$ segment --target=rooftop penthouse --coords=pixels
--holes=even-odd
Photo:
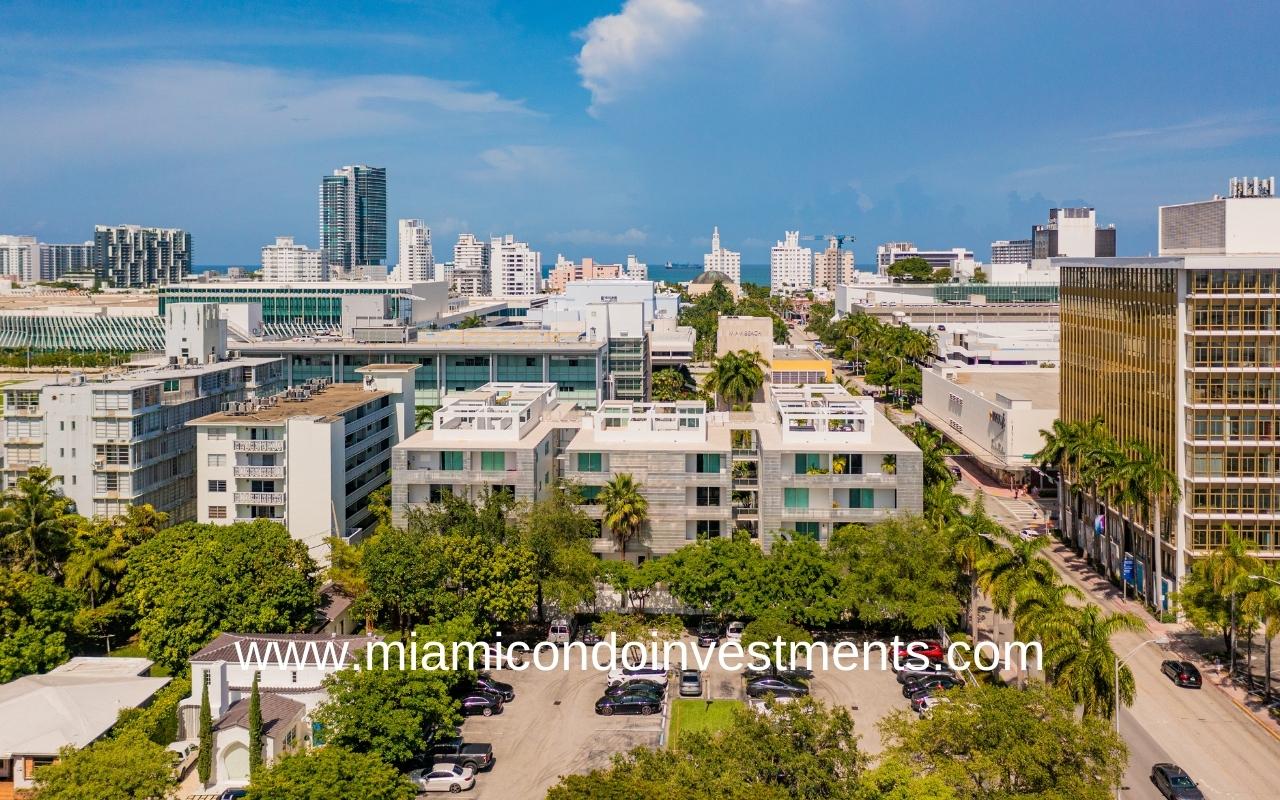
[[[583,417],[583,429],[594,430],[594,439],[598,442],[694,442],[707,441],[709,424],[716,416],[707,412],[705,403],[698,401],[682,401],[659,403],[635,403],[627,401],[606,401],[595,411]]]
[[[848,391],[838,384],[809,384],[800,386],[774,387],[770,399],[770,408],[777,417],[783,442],[828,444],[869,442],[875,413],[874,402],[870,397],[850,395]]]
[[[544,383],[492,382],[475,390],[447,395],[443,406],[434,413],[433,428],[437,438],[477,441],[518,441],[539,425],[544,415],[559,404],[557,383]]]

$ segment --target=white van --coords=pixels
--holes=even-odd
[[[745,628],[745,623],[738,621],[733,621],[728,624],[726,634],[726,639],[733,641],[741,641],[743,632]]]
[[[547,641],[558,644],[567,644],[572,641],[576,632],[576,622],[570,618],[558,618],[552,620],[548,628]]]
[[[661,685],[665,687],[669,679],[669,671],[666,664],[653,664],[630,668],[626,668],[617,663],[607,676],[607,683],[611,686],[634,680],[641,680]]]

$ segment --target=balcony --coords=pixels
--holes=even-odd
[[[238,439],[233,442],[233,452],[258,453],[279,453],[284,451],[285,443],[283,439],[261,439],[257,440],[247,439]]]
[[[754,448],[732,448],[732,457],[736,459],[759,459],[759,451]]]
[[[816,519],[845,520],[866,520],[893,513],[897,510],[889,507],[861,508],[839,507],[818,507],[796,508],[783,507],[782,514],[783,518]]]
[[[897,475],[881,473],[804,473],[800,474],[785,472],[780,476],[783,484],[792,483],[819,485],[837,484],[843,487],[871,486],[873,485],[888,486],[897,484]]]
[[[281,506],[285,504],[285,493],[281,492],[234,492],[234,502],[239,505]]]
[[[285,478],[285,468],[282,466],[233,466],[233,477],[237,478],[256,479],[281,479]]]
[[[754,488],[758,487],[760,482],[758,477],[743,477],[735,476],[732,480],[732,487],[736,489],[741,488]]]
[[[733,514],[735,518],[754,518],[759,516],[759,508],[755,506],[733,506]]]

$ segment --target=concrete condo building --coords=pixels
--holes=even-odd
[[[363,165],[341,167],[322,179],[319,194],[319,243],[326,254],[331,272],[341,273],[359,267],[381,265],[386,258],[387,227],[386,206],[386,168]]]
[[[991,264],[1029,264],[1033,256],[1033,242],[1030,238],[1021,240],[1000,240],[991,242]]]
[[[92,272],[93,266],[93,241],[87,241],[81,244],[60,244],[40,243],[40,274],[42,280],[57,280],[68,274],[82,274]]]
[[[9,277],[21,283],[28,283],[41,279],[40,268],[40,247],[35,237],[29,236],[0,235],[0,276]]]
[[[225,329],[214,306],[177,304],[167,310],[167,364],[91,381],[77,374],[4,386],[4,443],[3,482],[7,490],[32,466],[48,465],[79,513],[95,518],[124,514],[130,505],[145,503],[171,515],[173,523],[196,519],[196,444],[194,432],[184,427],[187,422],[218,410],[226,403],[273,394],[284,387],[285,364],[278,358],[241,358],[226,360]]]
[[[557,472],[556,458],[571,431],[576,429],[576,418],[570,414],[574,403],[560,400],[554,383],[500,383],[494,382],[471,391],[449,394],[435,413],[431,429],[419,431],[395,447],[392,463],[392,505],[398,524],[403,524],[407,507],[440,502],[445,493],[477,500],[488,491],[506,491],[519,500],[531,501],[541,498],[554,483]]]
[[[788,294],[795,291],[813,289],[813,253],[810,248],[799,246],[799,231],[786,231],[784,241],[778,241],[771,250],[771,289],[774,294]]]
[[[285,525],[319,563],[328,563],[328,537],[358,539],[369,520],[369,494],[388,482],[392,448],[414,429],[413,374],[417,365],[381,364],[357,368],[364,381],[359,384],[335,384],[319,378],[276,395],[246,402],[228,403],[223,410],[188,422],[197,431],[198,475],[196,502],[201,523],[227,524],[258,519],[275,520]]]
[[[557,293],[563,292],[568,283],[579,281],[602,279],[614,279],[624,277],[623,268],[621,264],[600,264],[589,258],[583,258],[581,262],[575,263],[558,254],[556,263],[548,275],[546,288],[548,292]],[[630,278],[635,277],[628,271],[624,276]]]
[[[711,252],[704,255],[704,272],[710,272],[719,273],[725,276],[735,285],[741,285],[741,253],[721,248],[720,235],[716,226],[713,230],[711,242]]]
[[[1035,259],[1061,257],[1114,257],[1116,253],[1116,230],[1114,225],[1105,228],[1096,225],[1096,214],[1094,208],[1055,208],[1049,210],[1049,222],[1045,225],[1038,225],[1033,228],[1032,255]]]
[[[922,258],[934,269],[946,269],[957,275],[972,275],[976,264],[973,253],[964,248],[959,247],[948,250],[920,250],[912,242],[891,242],[877,246],[877,271],[879,275],[887,275],[889,267],[898,261],[910,258]]]
[[[528,243],[516,241],[513,235],[509,234],[501,237],[492,237],[489,247],[490,255],[490,279],[489,292],[492,296],[506,297],[538,294],[541,290],[541,258],[539,253],[530,249]]]
[[[491,279],[490,271],[491,255],[490,244],[479,240],[471,233],[462,233],[453,249],[453,287],[460,295],[468,297],[482,297],[491,295],[490,287]]]
[[[275,283],[288,282],[316,282],[328,280],[328,265],[326,261],[324,251],[312,249],[295,243],[293,237],[277,237],[274,244],[263,247],[261,253],[262,277],[265,282]]]
[[[627,255],[625,267],[627,277],[637,280],[648,280],[648,273],[647,264],[640,262],[635,255]]]
[[[107,285],[118,288],[139,288],[180,282],[190,271],[192,262],[192,244],[190,234],[180,229],[148,228],[134,225],[100,226],[95,227],[93,270],[96,277]]]
[[[423,220],[411,219],[400,219],[398,226],[398,238],[399,256],[396,269],[395,280],[421,282],[436,280],[434,259],[431,241],[431,232]]]
[[[1157,550],[1152,509],[1120,510],[1071,486],[1063,526],[1075,542],[1118,579],[1126,559],[1133,558],[1133,587],[1153,604],[1167,609],[1169,593],[1177,590],[1190,560],[1206,556],[1226,542],[1226,524],[1251,542],[1258,556],[1280,558],[1280,448],[1276,448],[1280,399],[1280,306],[1280,200],[1274,196],[1274,180],[1232,180],[1229,197],[1159,208],[1160,256],[1144,258],[1055,259],[1062,276],[1062,419],[1077,423],[1100,415],[1118,441],[1139,440],[1154,450],[1177,479],[1182,498],[1163,504]]]
[[[855,260],[853,250],[842,247],[836,238],[829,238],[827,250],[813,255],[813,287],[818,288],[834,289],[837,285],[851,283],[854,279]]]

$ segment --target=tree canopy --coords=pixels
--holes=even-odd
[[[105,738],[80,749],[69,747],[62,750],[57,761],[41,768],[35,773],[36,795],[37,800],[83,800],[87,798],[117,798],[121,800],[162,800],[171,796],[177,785],[173,775],[173,754],[164,747],[141,737]]]
[[[282,756],[259,778],[255,779],[249,789],[248,800],[412,800],[417,794],[415,787],[396,769],[372,754],[354,751],[332,743],[320,748],[302,750]]]

